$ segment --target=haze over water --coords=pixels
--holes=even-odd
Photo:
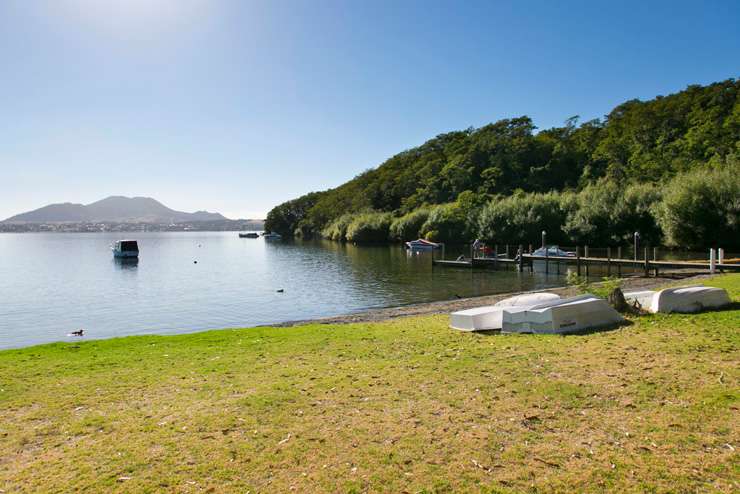
[[[462,269],[432,268],[429,254],[409,255],[398,245],[361,247],[324,241],[306,242],[272,242],[261,239],[241,239],[233,232],[181,233],[136,233],[141,251],[139,263],[123,263],[112,258],[110,244],[121,238],[121,233],[77,234],[2,234],[0,242],[0,349],[57,341],[80,341],[66,335],[71,331],[84,328],[85,340],[139,334],[176,334],[208,329],[251,326],[343,314],[370,308],[404,305],[428,301],[531,289],[562,284],[562,277],[507,271],[474,271]]]

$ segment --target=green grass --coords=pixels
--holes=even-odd
[[[378,323],[225,330],[169,337],[138,337],[50,345],[0,352],[0,492],[103,491],[132,492],[318,492],[598,492],[618,490],[648,492],[737,492],[740,470],[735,449],[740,448],[738,401],[740,310],[734,309],[693,315],[655,315],[639,317],[619,330],[582,336],[478,335],[448,330],[446,316],[413,317]],[[740,299],[740,275],[726,275],[707,283],[727,288],[736,302]]]

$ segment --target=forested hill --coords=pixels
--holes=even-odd
[[[382,230],[400,216],[419,210],[430,212],[433,205],[462,203],[470,207],[464,213],[468,224],[464,231],[445,232],[428,225],[417,232],[431,238],[465,241],[472,236],[486,235],[478,212],[514,194],[560,192],[576,193],[594,187],[616,184],[623,190],[628,184],[668,182],[678,174],[734,166],[740,154],[740,81],[730,79],[706,86],[693,85],[678,93],[646,101],[630,100],[616,107],[603,119],[579,123],[577,117],[569,118],[563,126],[537,132],[532,120],[525,116],[503,120],[478,128],[442,134],[417,147],[393,156],[377,168],[365,172],[337,188],[309,194],[277,206],[268,214],[266,227],[286,235],[306,235],[317,234],[344,239],[353,213],[393,213],[382,218],[381,234],[367,236],[359,235],[354,240],[371,239],[382,240]],[[564,211],[561,228],[566,228],[568,210]],[[563,231],[563,237],[577,239],[573,232]],[[490,237],[504,232],[487,231]],[[332,233],[330,227],[342,218]]]

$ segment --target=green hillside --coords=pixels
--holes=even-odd
[[[709,245],[738,246],[740,235],[738,216],[740,211],[740,124],[739,81],[731,79],[706,86],[693,85],[678,93],[648,101],[630,100],[614,108],[604,119],[579,123],[577,117],[568,118],[564,126],[538,131],[531,119],[525,116],[499,121],[479,128],[441,134],[418,147],[402,152],[335,189],[308,194],[275,207],[267,216],[266,228],[287,235],[317,235],[356,242],[402,240],[419,236],[450,242],[464,242],[479,236],[490,240],[525,241],[545,227],[554,241],[587,241],[604,245],[621,241],[638,227],[649,241],[690,248]]]

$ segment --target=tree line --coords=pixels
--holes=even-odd
[[[265,228],[289,236],[323,236],[331,239],[358,242],[400,241],[419,237],[448,242],[468,242],[474,238],[511,243],[535,241],[544,228],[553,243],[586,243],[605,246],[624,241],[637,229],[649,242],[691,248],[719,245],[729,248],[740,246],[739,218],[740,206],[740,118],[739,81],[731,79],[706,86],[691,86],[679,93],[646,101],[631,100],[616,107],[604,119],[578,123],[577,117],[569,118],[563,126],[538,132],[528,116],[506,119],[475,129],[446,133],[391,158],[377,168],[365,172],[337,188],[308,194],[274,207],[267,216]]]

